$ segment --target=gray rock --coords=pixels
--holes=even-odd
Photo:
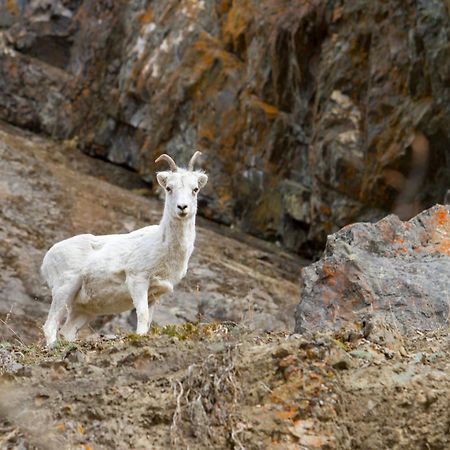
[[[11,374],[15,374],[19,373],[24,367],[23,365],[17,362],[13,351],[4,348],[0,348],[0,374],[7,373]]]
[[[450,312],[450,210],[448,206],[437,205],[405,223],[392,214],[375,224],[361,223],[350,225],[329,237],[324,254],[318,262],[302,270],[300,301],[296,313],[296,332],[336,329],[340,327],[373,320],[387,323],[392,328],[407,333],[417,329],[425,330],[447,325]],[[380,345],[386,339],[379,335]]]
[[[81,363],[85,361],[86,359],[86,355],[80,351],[76,349],[71,349],[73,350],[69,350],[64,356],[65,357],[63,358],[72,363]]]

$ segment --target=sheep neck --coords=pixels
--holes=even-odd
[[[171,254],[184,254],[190,250],[194,243],[195,237],[195,216],[182,220],[170,216],[165,209],[160,225],[162,228],[162,239]]]

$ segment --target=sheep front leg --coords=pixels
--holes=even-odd
[[[148,287],[149,283],[147,279],[136,277],[129,277],[127,280],[127,286],[130,293],[137,316],[137,325],[136,334],[143,335],[148,332],[150,325],[150,317],[148,303]]]

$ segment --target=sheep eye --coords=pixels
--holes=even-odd
[[[194,194],[198,192],[200,190],[198,188],[194,188],[193,191]]]
[[[169,194],[172,190],[170,187],[167,187],[166,190]]]

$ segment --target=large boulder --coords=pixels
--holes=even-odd
[[[436,205],[406,222],[402,222],[396,215],[390,215],[374,224],[358,223],[347,226],[328,238],[324,254],[318,262],[302,270],[300,301],[296,311],[296,332],[316,331],[370,323],[374,319],[385,321],[405,332],[417,329],[430,329],[448,325],[450,317],[450,206]]]
[[[265,238],[278,241],[294,251],[313,253],[322,247],[327,235],[356,220],[377,220],[393,209],[407,218],[443,199],[450,174],[448,151],[450,144],[450,62],[448,0],[371,1],[292,0],[196,1],[139,0],[132,2],[115,2],[110,0],[0,1],[0,119],[63,138],[77,137],[81,149],[134,169],[150,182],[155,157],[164,151],[181,160],[191,155],[194,145],[205,150],[205,164],[213,182],[208,185],[202,211],[208,217]]]

